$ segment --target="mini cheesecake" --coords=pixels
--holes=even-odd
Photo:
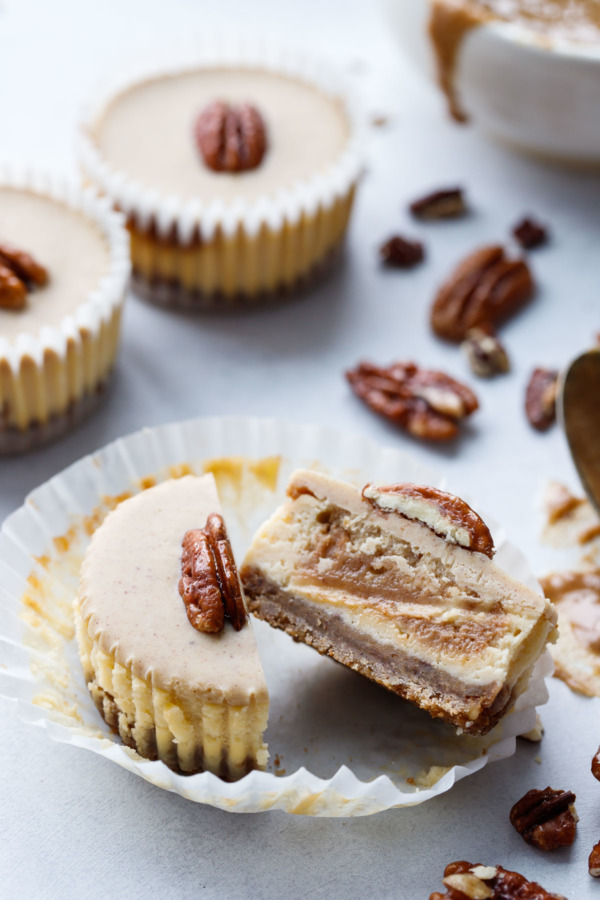
[[[121,314],[129,274],[128,241],[121,217],[113,213],[106,203],[87,191],[78,191],[69,186],[40,177],[26,184],[16,183],[0,168],[0,454],[23,452],[61,435],[96,406],[108,382],[118,350]],[[47,181],[46,189],[39,188],[37,182]]]
[[[135,291],[161,304],[225,309],[238,305],[250,306],[294,289],[330,267],[341,249],[362,165],[357,117],[343,90],[333,89],[338,77],[319,75],[321,67],[282,53],[255,48],[250,61],[247,45],[239,58],[212,41],[209,51],[141,75],[93,102],[82,129],[80,150],[85,175],[127,215],[130,238]]]
[[[148,759],[160,759],[175,771],[187,774],[206,770],[232,781],[266,764],[268,754],[262,736],[268,722],[268,694],[252,628],[245,609],[241,588],[222,521],[216,545],[227,550],[225,573],[211,550],[210,522],[220,519],[220,506],[213,475],[168,480],[121,503],[94,533],[82,566],[79,594],[74,605],[80,656],[88,687],[101,714],[127,745]],[[238,606],[218,606],[225,595],[225,580],[229,582]]]
[[[493,541],[487,526],[463,500],[438,490],[411,485],[365,486],[364,491],[316,472],[297,471],[288,486],[289,500],[259,529],[245,559],[241,576],[252,613],[380,684],[454,726],[474,734],[487,733],[510,708],[527,685],[534,664],[555,631],[556,615],[551,602],[513,579],[493,562]]]

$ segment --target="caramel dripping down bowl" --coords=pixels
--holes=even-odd
[[[456,120],[468,122],[493,138],[520,151],[569,165],[600,168],[600,26],[597,42],[580,42],[534,31],[515,22],[469,15],[466,2],[462,4],[456,0],[383,0],[386,12],[404,54],[422,74],[443,88],[450,113]]]

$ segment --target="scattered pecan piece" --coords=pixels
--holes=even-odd
[[[458,435],[460,421],[473,413],[479,405],[475,394],[465,385],[441,372],[423,369],[410,362],[397,362],[386,368],[363,362],[354,369],[346,372],[346,376],[355,394],[373,410],[417,437],[437,441],[450,440]]]
[[[4,242],[0,242],[0,263],[11,269],[16,276],[18,278],[28,286],[44,287],[48,281],[48,271],[29,254]]]
[[[500,866],[485,866],[464,861],[451,863],[445,868],[443,882],[447,889],[446,893],[436,892],[431,894],[429,900],[567,900],[563,896],[549,892],[535,882],[531,882],[518,873],[506,870]]]
[[[510,367],[508,356],[505,348],[489,327],[477,327],[469,329],[461,346],[464,353],[474,374],[479,377],[486,378],[508,372]]]
[[[421,262],[424,258],[424,251],[423,244],[417,241],[410,241],[396,234],[383,244],[379,250],[380,257],[383,263],[391,267],[406,268],[410,268]]]
[[[415,217],[423,219],[438,219],[458,217],[464,215],[467,209],[462,188],[451,188],[436,191],[428,194],[410,203],[410,211]]]
[[[484,247],[471,254],[459,264],[438,291],[431,312],[431,322],[433,329],[438,336],[456,342],[463,340],[470,329],[479,326],[492,326],[509,316],[530,299],[533,293],[534,285],[530,270],[523,259],[511,260],[506,258],[504,249],[499,244]]]
[[[480,552],[492,559],[494,552],[493,538],[487,526],[480,517],[465,501],[458,497],[430,486],[419,486],[408,482],[385,486],[376,486],[368,483],[363,489],[362,496],[376,508],[401,515],[406,518],[422,522],[437,534],[449,541],[473,551]]]
[[[526,842],[543,850],[553,850],[563,846],[570,846],[574,841],[578,819],[574,804],[576,798],[575,794],[569,791],[554,790],[549,787],[542,790],[529,790],[510,810],[510,821]]]
[[[592,774],[596,779],[600,781],[600,746],[597,751],[592,760],[591,769]]]
[[[221,101],[215,101],[205,108],[198,117],[195,128],[196,142],[206,165],[215,171],[238,172],[253,169],[260,165],[266,151],[266,129],[261,115],[255,107],[249,104],[233,106]]]
[[[0,263],[0,308],[17,310],[23,308],[26,304],[27,291],[24,282],[16,276],[12,270],[6,266]]]
[[[545,431],[556,421],[556,405],[559,371],[536,368],[533,372],[527,385],[525,401],[525,408],[527,417],[530,423],[536,430]]]
[[[181,563],[182,575],[179,584],[179,592],[184,602],[190,623],[198,630],[205,633],[218,633],[223,630],[226,615],[236,630],[241,630],[246,620],[246,609],[231,546],[222,517],[216,513],[209,516],[204,529],[194,529],[187,531],[182,542],[183,551]]]
[[[594,846],[590,854],[588,863],[589,873],[592,877],[600,877],[600,841],[594,845]]]
[[[524,218],[513,229],[513,235],[522,248],[527,249],[532,249],[546,243],[548,239],[548,233],[545,227],[531,218]]]

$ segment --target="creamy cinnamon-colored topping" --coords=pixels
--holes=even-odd
[[[596,0],[431,0],[431,12],[429,30],[436,57],[439,82],[447,97],[450,111],[455,119],[463,122],[466,118],[455,92],[454,86],[455,72],[460,49],[466,36],[473,28],[494,20],[514,22],[539,34],[545,39],[560,38],[582,43],[600,43],[600,3]]]
[[[205,634],[196,630],[189,622],[177,588],[181,573],[181,549],[183,537],[190,528],[204,525],[209,515],[220,510],[214,479],[207,475],[202,477],[188,476],[153,487],[120,504],[107,518],[94,535],[82,566],[80,589],[81,615],[93,640],[97,640],[105,653],[114,652],[118,663],[132,666],[134,674],[192,703],[196,697],[212,702],[245,703],[252,697],[266,699],[266,687],[250,622],[240,632],[228,627],[219,634]]]
[[[600,658],[600,570],[588,572],[565,572],[553,574],[542,579],[541,583],[547,597],[559,606],[559,616],[565,619],[571,626],[576,639],[581,646]]]
[[[47,284],[28,292],[26,305],[20,310],[0,309],[0,336],[14,342],[19,333],[38,334],[43,326],[56,327],[86,301],[109,270],[109,251],[105,238],[96,226],[81,215],[56,201],[14,188],[0,187],[0,240],[15,246],[25,248],[52,274]]]
[[[184,199],[197,198],[205,205],[218,198],[226,202],[241,196],[248,201],[286,189],[327,170],[343,152],[350,135],[348,118],[340,101],[297,79],[265,71],[219,68],[212,70],[205,69],[144,81],[124,91],[112,101],[96,124],[93,135],[108,164],[146,187],[154,188],[164,195],[174,194]],[[194,126],[199,113],[216,99],[235,105],[251,103],[260,109],[269,137],[268,149],[258,168],[238,173],[214,172],[200,162],[194,136]]]

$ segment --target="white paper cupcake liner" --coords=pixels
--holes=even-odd
[[[446,482],[397,449],[382,448],[363,437],[342,434],[333,429],[251,418],[206,418],[139,431],[79,461],[34,491],[4,524],[0,536],[0,696],[11,702],[22,720],[45,728],[51,739],[92,750],[158,786],[193,800],[240,813],[274,809],[314,816],[357,816],[421,803],[450,789],[455,782],[515,752],[516,736],[534,728],[537,706],[547,701],[545,678],[553,669],[548,653],[538,661],[527,691],[519,697],[513,710],[485,737],[458,735],[454,730],[374,684],[258,621],[255,629],[271,697],[268,739],[272,761],[267,772],[253,772],[231,785],[208,773],[178,776],[160,762],[145,761],[122,745],[100,718],[85,685],[73,636],[71,601],[77,589],[79,564],[91,532],[118,497],[163,479],[192,472],[214,471],[236,554],[240,560],[257,526],[281,502],[290,473],[299,466],[314,466],[361,485],[368,481],[412,480],[447,487]],[[497,547],[496,562],[516,578],[538,591],[539,587],[520,552],[486,514]]]
[[[180,245],[187,246],[198,233],[204,242],[211,242],[218,227],[227,238],[241,229],[249,236],[256,235],[264,225],[276,232],[286,224],[294,225],[304,216],[311,217],[319,208],[330,209],[336,201],[350,193],[362,170],[365,118],[359,104],[344,78],[330,66],[299,50],[256,38],[211,36],[153,50],[118,67],[93,93],[82,114],[79,141],[79,157],[85,173],[143,232],[154,226],[160,238],[175,234]],[[128,174],[114,169],[104,159],[92,137],[93,126],[113,97],[135,83],[151,78],[182,73],[202,67],[231,66],[251,69],[256,68],[298,78],[343,101],[351,128],[351,137],[344,151],[328,169],[292,187],[247,203],[241,196],[229,204],[216,200],[204,205],[201,199],[161,195],[149,185],[141,184]]]

